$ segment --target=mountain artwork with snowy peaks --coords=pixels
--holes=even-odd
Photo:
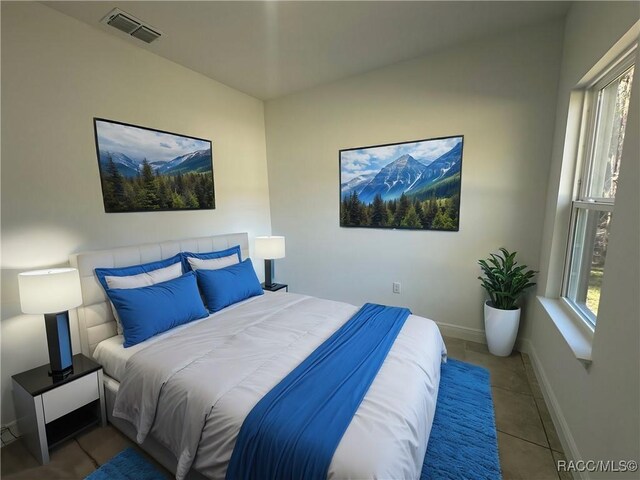
[[[167,161],[156,161],[148,162],[154,172],[161,175],[176,175],[179,173],[200,173],[209,171],[211,168],[211,153],[207,150],[199,150],[175,158]],[[143,167],[143,161],[134,161],[126,155],[120,152],[114,152],[106,150],[100,152],[100,162],[103,168],[107,166],[110,159],[115,163],[116,167],[123,176],[128,177],[136,177],[141,174]]]
[[[463,136],[344,150],[340,151],[341,193],[340,224],[344,227],[396,228],[457,231],[459,227],[459,214]]]
[[[174,210],[212,209],[215,205],[212,146],[210,141],[103,119],[94,119],[95,134],[105,213]]]

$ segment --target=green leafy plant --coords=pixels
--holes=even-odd
[[[490,306],[504,310],[512,310],[517,309],[516,302],[526,289],[535,285],[535,282],[530,281],[537,272],[532,270],[527,270],[527,265],[519,265],[515,260],[516,252],[511,253],[504,248],[500,248],[500,254],[490,254],[488,259],[478,261],[484,275],[478,277],[490,298]]]

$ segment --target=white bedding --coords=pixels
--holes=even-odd
[[[127,362],[131,356],[140,351],[155,343],[173,335],[202,321],[209,319],[220,314],[220,311],[206,318],[184,325],[179,326],[161,334],[155,336],[145,341],[133,346],[124,348],[124,335],[116,335],[100,342],[96,347],[93,355],[97,362],[103,366],[104,373],[119,382],[124,378]],[[253,301],[255,297],[232,306],[226,309],[227,312],[245,303]],[[275,293],[266,291],[264,295],[272,295]]]
[[[121,334],[104,340],[98,344],[94,352],[94,359],[103,366],[104,373],[110,377],[120,382],[124,375],[128,359],[135,353],[132,349],[138,347],[136,351],[141,350],[145,346],[141,344],[128,348],[123,347],[124,338]]]
[[[183,325],[162,334],[153,337],[139,344],[124,348],[124,335],[117,335],[104,340],[98,344],[94,352],[94,359],[103,366],[105,374],[119,382],[124,378],[127,363],[130,357],[136,353],[163,339],[171,336],[183,329],[193,325]]]
[[[257,297],[228,308],[207,318],[172,331],[137,346],[119,350],[117,337],[102,342],[96,350],[96,357],[105,367],[109,375],[121,381],[114,409],[114,416],[127,420],[136,427],[140,443],[149,434],[166,447],[179,459],[176,477],[181,479],[191,466],[211,479],[223,479],[240,426],[248,413],[261,398],[359,309],[351,305],[299,295],[279,293]],[[338,446],[328,473],[328,478],[376,478],[413,479],[419,476],[434,415],[440,376],[440,363],[446,352],[438,327],[430,320],[410,315],[382,367]]]

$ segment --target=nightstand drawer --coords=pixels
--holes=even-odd
[[[85,376],[42,394],[42,398],[44,413],[44,422],[48,423],[93,401],[99,399],[100,395],[98,381],[98,374],[95,372]]]

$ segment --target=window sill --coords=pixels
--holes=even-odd
[[[568,311],[568,308],[561,299],[555,299],[538,296],[537,299],[543,307],[556,326],[563,337],[578,360],[588,367],[592,361],[591,356],[592,352],[593,332],[588,331],[587,327],[581,325],[582,320],[575,318],[575,313]]]

